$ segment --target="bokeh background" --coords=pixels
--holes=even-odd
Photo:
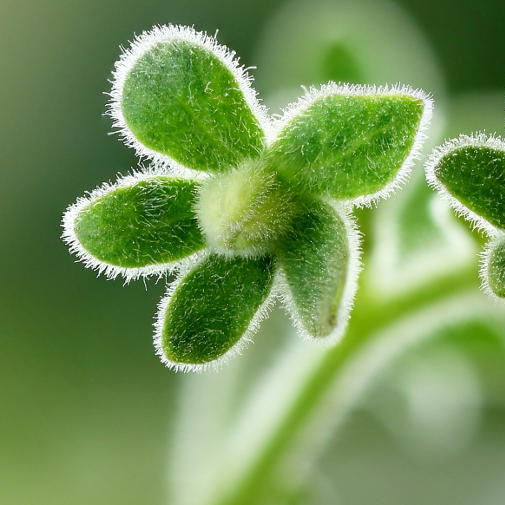
[[[431,0],[371,1],[191,0],[51,1],[0,0],[0,151],[1,155],[0,340],[0,503],[8,505],[122,504],[163,505],[213,504],[213,486],[218,479],[226,488],[230,457],[220,460],[223,444],[238,462],[261,444],[265,421],[295,389],[309,361],[306,342],[288,350],[297,357],[283,366],[284,343],[296,338],[285,316],[276,311],[264,327],[255,346],[219,375],[182,376],[166,370],[154,355],[151,334],[156,303],[165,289],[164,281],[123,285],[121,280],[107,281],[75,264],[59,237],[62,211],[83,192],[136,166],[137,160],[110,132],[110,120],[104,116],[109,78],[121,44],[156,23],[185,23],[214,34],[219,28],[219,40],[238,52],[245,66],[257,65],[257,88],[275,111],[300,92],[300,87],[332,79],[359,82],[406,82],[432,92],[439,106],[430,140],[432,146],[445,137],[484,128],[504,135],[505,4],[499,0]],[[284,462],[285,483],[268,482],[251,504],[421,504],[430,503],[496,505],[505,503],[505,326],[486,314],[434,334],[387,365],[341,425],[329,428],[320,449],[296,487],[289,482],[296,469]],[[427,201],[433,198],[416,175],[403,198],[361,217],[367,234],[366,252],[376,293],[384,297],[430,274],[443,276],[444,268],[473,268],[476,237],[453,219],[455,242],[439,245],[447,236],[427,222]],[[403,261],[432,242],[436,256],[448,259],[437,269],[431,255],[405,266]],[[259,384],[278,384],[277,398],[252,401]],[[389,233],[399,237],[396,250],[379,251],[373,241],[391,244]],[[245,436],[234,433],[237,418],[247,418]],[[391,269],[405,274],[382,283]],[[292,381],[278,381],[286,365]],[[306,428],[317,438],[319,428],[309,423]],[[394,214],[404,220],[391,231]],[[338,405],[326,415],[339,417]]]

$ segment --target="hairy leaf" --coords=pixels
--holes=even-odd
[[[284,271],[297,317],[306,331],[313,337],[325,337],[332,333],[341,321],[339,316],[348,274],[350,254],[348,235],[344,222],[331,207],[320,201],[314,201],[307,205],[306,211],[294,221],[293,229],[283,240],[278,251],[279,262]]]
[[[485,145],[464,145],[450,150],[439,159],[434,169],[435,176],[450,194],[458,200],[463,206],[493,225],[501,229],[505,229],[505,150]]]
[[[194,31],[194,41],[178,38],[177,34],[170,36],[161,34],[161,39],[137,59],[127,74],[122,91],[121,106],[126,124],[138,141],[150,150],[169,156],[185,166],[195,169],[209,171],[222,171],[246,158],[257,156],[264,146],[264,134],[254,114],[247,103],[237,77],[218,55],[203,45]]]
[[[494,244],[489,254],[487,266],[488,267],[487,274],[487,278],[490,290],[498,297],[505,298],[505,239],[502,238],[501,240]]]
[[[223,355],[235,345],[248,329],[254,316],[269,294],[273,278],[273,262],[268,256],[260,259],[228,258],[218,255],[210,255],[187,274],[177,286],[165,310],[159,345],[164,357],[172,363],[181,364],[204,364],[217,359]]]
[[[127,186],[114,189],[93,200],[79,211],[75,219],[74,227],[76,238],[84,249],[97,259],[108,264],[128,268],[135,268],[166,263],[181,259],[202,248],[204,244],[193,210],[196,197],[197,184],[186,180],[157,176]]]
[[[349,199],[365,195],[376,194],[392,183],[413,149],[425,106],[423,99],[400,91],[396,94],[351,94],[329,87],[309,98],[307,107],[302,100],[300,110],[294,109],[293,116],[283,128],[276,143],[272,147],[274,164],[300,190],[321,194],[327,194],[340,199]]]

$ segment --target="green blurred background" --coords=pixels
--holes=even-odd
[[[112,65],[119,55],[118,46],[154,24],[173,23],[189,24],[213,34],[219,28],[219,41],[236,50],[245,66],[258,65],[258,88],[276,106],[283,87],[312,83],[288,69],[304,68],[304,59],[292,50],[289,35],[277,29],[293,7],[280,0],[233,1],[229,0],[61,1],[0,0],[0,51],[3,71],[0,80],[1,224],[4,238],[1,246],[0,393],[0,503],[5,505],[122,504],[160,505],[169,503],[167,460],[174,441],[181,389],[189,378],[165,370],[153,353],[151,327],[156,304],[164,289],[164,282],[133,283],[123,288],[121,280],[109,282],[76,264],[59,238],[62,211],[83,192],[136,166],[134,154],[110,135],[111,121],[103,116]],[[399,421],[388,401],[396,394],[390,384],[415,367],[401,362],[393,379],[382,378],[382,393],[362,407],[342,436],[330,442],[319,464],[324,468],[297,499],[299,503],[407,503],[414,489],[418,498],[409,503],[462,503],[461,492],[471,504],[504,504],[505,429],[503,356],[496,356],[501,344],[478,346],[480,369],[490,369],[493,394],[479,396],[479,419],[491,419],[473,431],[473,443],[445,458],[426,458],[426,433]],[[419,30],[398,50],[416,67],[420,35],[439,75],[422,85],[444,100],[447,116],[446,135],[480,128],[503,129],[503,96],[505,77],[505,4],[501,1],[402,0],[396,3]],[[434,376],[428,369],[449,370],[440,380],[445,385],[451,376],[456,386],[446,394],[459,394],[457,386],[480,372],[465,358],[446,358],[455,366],[437,365],[452,336],[417,353],[422,384]],[[319,70],[323,78],[367,80],[353,66],[352,57],[340,46],[329,46]],[[472,484],[463,476],[475,474],[475,468],[486,468],[483,476],[496,484],[485,499],[482,494],[469,495]],[[263,370],[257,351],[238,360],[249,369],[249,382]],[[380,19],[363,9],[363,34],[382,25]],[[382,67],[381,78],[396,82],[401,71],[394,62]],[[312,47],[309,39],[292,33],[294,47]],[[277,314],[265,331],[275,332],[275,324],[287,327],[286,319]],[[395,23],[383,33],[395,45]],[[436,485],[429,494],[418,496],[432,478]],[[205,425],[205,410],[194,412]],[[288,50],[276,52],[277,39]],[[438,435],[444,438],[445,420]],[[422,80],[423,61],[418,68]],[[214,408],[221,408],[218,396]]]

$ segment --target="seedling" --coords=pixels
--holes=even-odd
[[[370,206],[391,195],[406,180],[423,142],[431,115],[432,101],[424,92],[403,86],[382,87],[328,84],[309,89],[297,102],[287,107],[281,117],[271,118],[251,87],[251,78],[231,52],[212,38],[189,27],[161,26],[137,37],[116,63],[109,112],[122,139],[151,165],[95,190],[69,207],[63,219],[64,239],[83,264],[111,278],[121,275],[127,280],[173,272],[178,276],[159,305],[154,341],[157,352],[165,365],[180,370],[199,370],[222,363],[243,348],[276,298],[282,301],[301,336],[316,342],[335,343],[343,336],[354,299],[360,267],[360,236],[352,214],[353,207]]]

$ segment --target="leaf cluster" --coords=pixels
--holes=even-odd
[[[344,332],[356,290],[359,271],[359,233],[352,217],[353,207],[373,204],[390,195],[406,179],[420,148],[431,113],[431,100],[423,92],[404,86],[382,87],[328,84],[309,90],[277,119],[270,118],[253,91],[250,78],[231,52],[208,36],[186,27],[159,26],[135,39],[116,64],[109,111],[124,142],[152,164],[146,169],[94,191],[69,208],[64,218],[64,238],[83,263],[113,277],[121,273],[127,280],[176,270],[178,276],[159,305],[154,344],[164,364],[177,369],[198,370],[224,361],[241,349],[276,298],[283,302],[301,335],[314,340],[336,342]]]

